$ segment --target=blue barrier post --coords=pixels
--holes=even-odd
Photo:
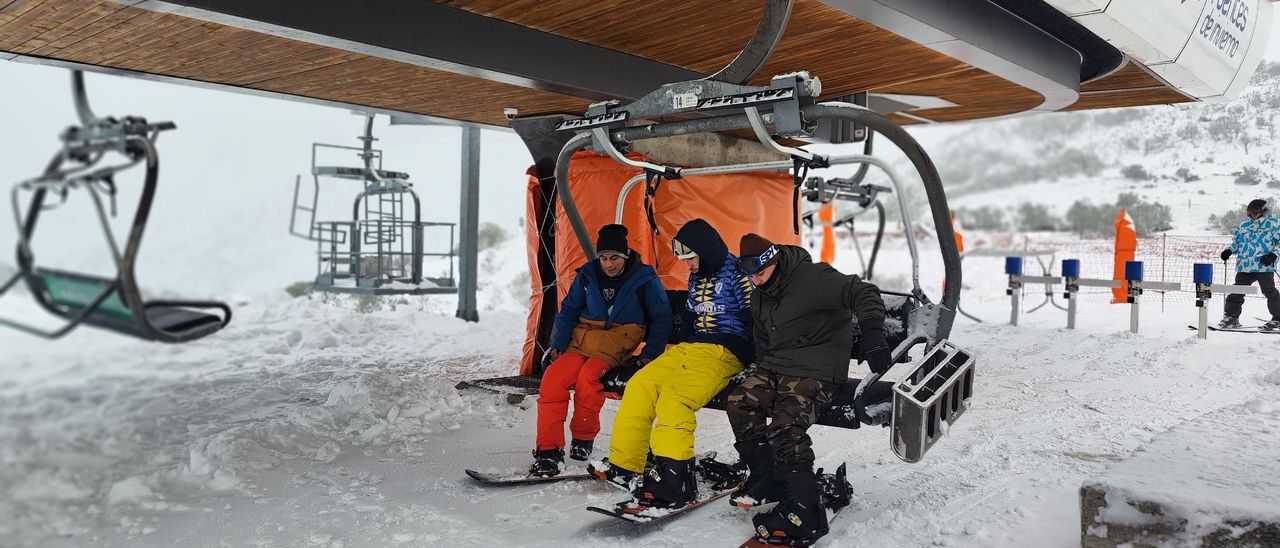
[[[1140,297],[1142,293],[1143,271],[1143,261],[1127,261],[1125,264],[1124,274],[1128,287],[1128,296],[1127,300],[1131,305],[1130,331],[1134,333],[1138,333],[1140,302]]]
[[[1061,269],[1062,274],[1064,281],[1064,297],[1067,301],[1068,320],[1067,325],[1067,329],[1075,329],[1077,306],[1076,295],[1079,289],[1080,265],[1079,259],[1063,259]]]
[[[1009,278],[1009,284],[1006,292],[1011,298],[1011,308],[1010,325],[1017,326],[1019,313],[1021,288],[1022,288],[1021,276],[1023,272],[1023,258],[1018,256],[1007,256],[1005,263],[1005,271]]]
[[[1199,338],[1206,339],[1208,330],[1208,310],[1207,301],[1211,298],[1213,279],[1213,263],[1196,263],[1193,267],[1193,280],[1195,287],[1196,300],[1195,302],[1198,309],[1198,329],[1197,333]]]

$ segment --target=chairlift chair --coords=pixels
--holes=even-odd
[[[189,342],[217,332],[229,323],[233,312],[225,303],[212,301],[144,299],[135,275],[135,264],[158,184],[159,157],[155,145],[159,132],[176,128],[172,122],[150,123],[142,117],[98,118],[90,111],[81,71],[72,71],[73,95],[80,125],[67,128],[60,137],[63,144],[41,176],[18,183],[12,191],[12,207],[18,231],[17,261],[19,270],[0,287],[1,296],[23,279],[38,303],[49,312],[68,321],[58,329],[45,330],[15,320],[0,318],[0,324],[47,339],[56,339],[84,324],[147,340],[171,343]],[[115,265],[116,277],[109,278],[37,266],[30,244],[41,214],[65,203],[71,191],[84,190],[91,199]],[[117,174],[142,163],[146,168],[142,194],[122,253],[116,240],[103,201],[103,194],[110,200],[114,217]],[[123,164],[100,166],[107,154],[117,154],[127,159]],[[32,194],[24,216],[22,212],[21,197],[26,191]],[[53,195],[60,199],[55,203],[47,203]]]
[[[456,225],[452,223],[426,222],[421,221],[421,204],[407,173],[382,169],[382,150],[373,148],[373,114],[365,114],[365,129],[361,147],[316,143],[312,146],[313,193],[309,207],[301,201],[301,175],[296,181],[289,229],[290,235],[317,242],[317,273],[314,289],[329,292],[386,295],[457,293],[454,271],[454,245]],[[364,185],[352,204],[352,221],[316,221],[322,178],[358,181]],[[320,150],[356,151],[363,162],[361,167],[322,165],[317,162]],[[449,231],[448,248],[443,252],[425,252],[425,229],[438,227]],[[448,276],[432,277],[424,275],[424,257],[447,257],[449,266]],[[306,232],[298,228],[298,212],[308,217]],[[405,196],[412,201],[412,219],[408,218]]]
[[[889,335],[895,363],[910,361],[910,349],[924,344],[926,352],[905,378],[890,385],[879,384],[882,374],[849,380],[818,424],[855,428],[859,424],[893,426],[893,451],[904,460],[916,462],[940,435],[939,421],[952,422],[964,412],[972,393],[973,355],[946,341],[958,307],[961,273],[954,233],[938,227],[950,227],[950,212],[937,170],[926,153],[902,127],[865,107],[841,102],[817,102],[822,84],[807,72],[775,76],[766,87],[745,85],[771,51],[779,38],[792,2],[785,0],[767,0],[764,19],[748,47],[726,69],[706,79],[668,84],[633,102],[608,101],[592,104],[583,118],[564,120],[556,129],[575,132],[558,155],[555,173],[559,199],[588,261],[596,257],[587,229],[576,207],[568,182],[569,167],[575,153],[587,146],[641,172],[634,180],[675,180],[701,174],[790,169],[794,180],[793,206],[797,205],[810,169],[820,169],[839,164],[859,164],[877,167],[889,176],[905,220],[910,218],[903,197],[901,179],[886,161],[868,154],[823,156],[775,139],[810,139],[819,121],[826,119],[864,126],[899,146],[919,174],[926,190],[948,282],[939,303],[933,303],[920,287],[918,251],[912,223],[905,223],[906,239],[913,263],[911,292],[886,299],[891,319],[902,327]],[[683,168],[625,157],[631,143],[639,139],[749,129],[763,146],[789,159],[772,162],[693,168]],[[888,413],[867,412],[888,403],[893,402]],[[798,234],[798,215],[792,225]]]
[[[887,162],[869,154],[823,156],[774,139],[811,139],[821,120],[864,126],[899,146],[922,178],[943,257],[947,282],[940,303],[933,303],[920,288],[918,255],[912,223],[904,224],[913,264],[911,292],[887,296],[888,324],[900,327],[887,333],[895,363],[911,362],[909,352],[921,344],[927,348],[923,358],[912,363],[906,376],[897,382],[882,382],[880,373],[848,380],[818,424],[849,428],[870,425],[892,427],[891,444],[896,455],[909,462],[918,462],[946,428],[964,412],[971,397],[975,357],[947,341],[958,305],[961,274],[954,233],[936,228],[950,226],[950,214],[937,170],[924,150],[901,126],[864,107],[844,102],[816,102],[822,88],[818,79],[805,72],[776,76],[765,87],[746,84],[765,62],[780,39],[793,5],[793,0],[765,0],[765,13],[755,35],[736,59],[719,72],[704,79],[666,84],[627,105],[615,100],[593,104],[582,118],[562,120],[555,130],[573,133],[558,154],[555,169],[557,196],[588,262],[596,258],[590,235],[577,208],[569,184],[570,163],[577,152],[588,147],[640,172],[622,188],[615,217],[620,223],[625,194],[642,181],[650,188],[662,180],[678,180],[697,175],[790,169],[793,175],[793,207],[797,206],[809,171],[839,164],[874,166],[888,174],[904,217],[909,218],[901,189],[901,180]],[[763,146],[787,159],[769,162],[693,168],[684,168],[629,158],[625,154],[635,140],[748,129]],[[458,388],[477,386],[511,393],[520,389],[521,377],[464,382]],[[621,391],[634,367],[615,367],[600,379],[610,390]],[[733,383],[706,406],[722,409]],[[799,216],[793,217],[793,229],[799,233]]]

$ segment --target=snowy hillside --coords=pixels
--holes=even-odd
[[[944,179],[953,208],[971,210],[987,206],[1003,210],[1006,224],[1016,223],[1014,209],[1023,203],[1042,204],[1061,217],[1076,200],[1112,204],[1120,193],[1135,192],[1143,199],[1171,207],[1173,229],[1182,234],[1207,231],[1207,215],[1237,208],[1253,197],[1280,197],[1280,142],[1277,138],[1277,126],[1280,122],[1280,62],[1262,66],[1239,100],[1222,104],[1189,104],[1055,114],[968,125],[965,130],[929,149]]]

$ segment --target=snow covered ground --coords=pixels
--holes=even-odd
[[[0,537],[13,546],[338,546],[431,545],[612,546],[624,544],[734,546],[750,533],[749,512],[717,504],[656,528],[638,528],[586,512],[583,507],[617,500],[622,493],[594,482],[508,488],[480,488],[463,475],[464,467],[495,471],[525,466],[532,446],[534,411],[485,394],[458,394],[452,387],[460,379],[513,373],[524,333],[524,310],[509,295],[497,300],[478,326],[456,321],[451,297],[410,297],[365,313],[351,299],[289,298],[282,293],[239,303],[236,321],[222,334],[185,346],[151,345],[84,329],[55,345],[10,332],[0,332],[5,364],[0,370]],[[1226,408],[1273,409],[1280,405],[1280,337],[1223,333],[1201,342],[1185,326],[1196,317],[1191,304],[1145,308],[1141,334],[1129,334],[1127,308],[1090,300],[1082,304],[1081,329],[1067,332],[1063,312],[1043,310],[1027,316],[1019,327],[958,321],[952,340],[978,353],[978,379],[972,408],[920,464],[906,464],[891,455],[887,430],[814,428],[818,465],[830,468],[847,461],[858,502],[834,524],[828,546],[1076,546],[1079,542],[1079,486],[1164,431],[1189,419]],[[998,261],[967,267],[965,308],[982,317],[1003,318],[1008,313]],[[719,450],[732,459],[732,435],[722,412],[700,412],[698,451]],[[905,252],[894,248],[882,259],[886,279],[905,282]],[[510,242],[491,258],[496,268],[524,259]],[[508,283],[494,282],[484,292],[511,294]],[[849,269],[853,254],[842,248],[839,262]],[[603,417],[607,426],[616,406],[610,402]],[[607,447],[608,427],[596,446]]]

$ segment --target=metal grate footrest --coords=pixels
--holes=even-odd
[[[919,363],[911,373],[894,385],[891,424],[891,446],[896,455],[906,462],[918,462],[934,444],[965,411],[972,396],[975,358],[972,353],[959,348],[946,340],[938,343]]]

